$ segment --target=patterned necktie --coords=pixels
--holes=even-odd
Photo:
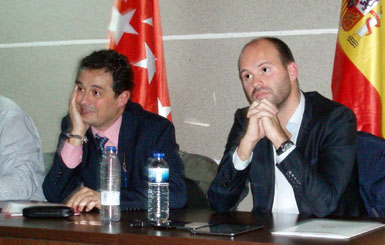
[[[108,138],[106,137],[102,137],[97,134],[95,136],[95,141],[96,139],[97,146],[101,154],[101,155],[105,155],[105,149],[104,147],[106,143],[108,140]]]

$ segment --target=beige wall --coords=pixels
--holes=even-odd
[[[236,108],[247,106],[238,77],[236,63],[241,46],[254,37],[261,35],[277,35],[289,44],[299,66],[299,79],[301,88],[305,91],[316,90],[327,97],[331,97],[330,86],[340,6],[340,1],[332,0],[314,1],[294,0],[160,0],[161,13],[168,80],[172,106],[173,120],[176,128],[177,140],[182,150],[209,156],[217,160],[221,158]],[[44,152],[55,151],[61,118],[66,114],[69,94],[73,85],[75,68],[79,58],[93,50],[106,47],[107,32],[113,0],[69,0],[63,1],[41,0],[28,1],[22,0],[0,0],[0,94],[11,98],[30,113],[40,131]],[[82,40],[97,40],[97,44],[88,43],[84,44],[64,45],[56,41]],[[26,43],[23,47],[8,48],[5,44]],[[38,46],[31,46],[29,42],[38,42]],[[228,34],[220,36],[207,34]]]

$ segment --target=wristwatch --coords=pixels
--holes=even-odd
[[[87,143],[88,140],[86,136],[75,135],[70,133],[66,133],[65,135],[69,138],[74,138],[78,139],[82,141],[82,143]]]
[[[284,142],[283,142],[280,147],[276,150],[277,155],[281,155],[282,154],[293,146],[294,146],[294,143],[292,141],[288,140]]]

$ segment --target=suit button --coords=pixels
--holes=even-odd
[[[293,175],[291,171],[287,171],[286,174],[286,176],[290,177],[294,176]]]

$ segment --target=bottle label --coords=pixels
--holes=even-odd
[[[149,168],[149,182],[160,183],[164,182],[168,182],[169,174],[169,169],[165,168]]]
[[[101,191],[101,205],[120,205],[120,192],[118,191]]]

